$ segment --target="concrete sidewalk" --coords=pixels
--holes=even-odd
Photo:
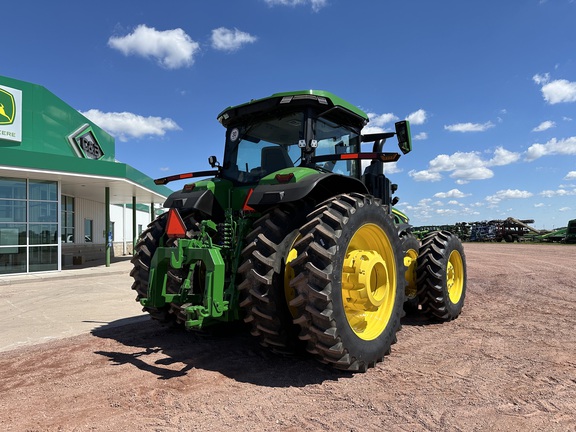
[[[89,332],[103,325],[121,325],[149,319],[148,314],[143,314],[141,305],[135,301],[136,293],[130,289],[133,281],[129,274],[133,266],[130,262],[130,257],[115,259],[109,267],[98,263],[51,273],[42,273],[12,276],[8,275],[0,276],[0,352]]]

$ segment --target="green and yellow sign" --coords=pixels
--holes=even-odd
[[[21,142],[22,140],[22,91],[18,89],[14,89],[6,86],[0,86],[0,140],[7,140]]]

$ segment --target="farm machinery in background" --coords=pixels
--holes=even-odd
[[[521,241],[526,234],[531,233],[540,234],[540,232],[527,224],[534,223],[532,219],[521,220],[511,217],[504,220],[494,220],[484,223],[477,223],[472,225],[470,233],[470,241],[494,241],[499,242],[504,241],[509,243]]]
[[[462,222],[451,225],[414,227],[413,232],[419,239],[431,232],[438,230],[444,230],[452,233],[457,236],[461,241],[480,242],[518,242],[522,241],[576,243],[576,219],[569,221],[568,226],[556,229],[552,231],[546,230],[538,230],[529,225],[534,223],[533,219],[520,220],[512,217],[502,220],[497,220],[473,222]]]
[[[574,219],[569,221],[567,226],[559,228],[536,237],[540,241],[551,242],[560,242],[569,244],[576,243],[576,219]]]
[[[539,235],[543,233],[528,225],[535,222],[531,219],[521,220],[512,217],[502,220],[496,220],[472,222],[463,222],[452,225],[432,226],[414,227],[413,231],[417,237],[425,236],[429,232],[439,229],[448,231],[459,237],[460,241],[481,242],[487,242],[494,241],[499,242],[503,241],[508,242],[515,242],[523,241],[525,236],[530,233],[534,235]]]

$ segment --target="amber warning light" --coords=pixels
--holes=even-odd
[[[186,227],[179,213],[176,209],[173,208],[169,210],[167,223],[166,230],[166,234],[170,237],[182,238],[186,237]]]

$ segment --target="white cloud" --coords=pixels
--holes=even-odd
[[[539,193],[539,195],[540,195],[547,198],[558,197],[569,196],[576,195],[576,189],[571,190],[563,189],[560,189],[556,190],[545,190]]]
[[[265,0],[268,5],[272,6],[279,5],[290,6],[305,5],[309,3],[314,11],[317,12],[328,4],[327,0]]]
[[[254,43],[257,39],[256,37],[249,34],[250,33],[243,32],[235,28],[234,30],[228,29],[224,27],[222,27],[212,30],[211,42],[213,49],[224,51],[236,51],[243,45],[250,43]]]
[[[543,122],[532,130],[534,132],[539,132],[547,130],[556,126],[555,122],[551,121],[545,121]]]
[[[533,76],[533,81],[538,85],[542,85],[541,91],[546,102],[553,104],[564,102],[576,102],[576,82],[571,82],[564,79],[550,81],[550,74],[548,73],[542,75],[538,74]]]
[[[527,161],[531,161],[547,155],[576,155],[576,136],[575,136],[559,140],[553,138],[544,144],[537,143],[530,146],[525,154],[525,158]]]
[[[117,49],[125,55],[136,55],[147,58],[154,58],[163,67],[169,69],[175,69],[183,67],[190,66],[194,63],[194,55],[198,52],[200,48],[199,44],[191,39],[183,30],[179,28],[171,30],[161,31],[140,24],[133,32],[125,36],[119,37],[110,37],[107,44],[112,48]]]
[[[384,132],[384,128],[376,126],[366,126],[362,129],[361,134],[364,135],[375,134]]]
[[[576,171],[570,171],[564,178],[564,180],[572,180],[576,179]]]
[[[482,180],[494,177],[494,172],[488,167],[495,166],[503,166],[517,161],[521,156],[517,153],[511,152],[501,147],[495,149],[493,157],[489,160],[482,159],[479,152],[457,152],[451,155],[441,154],[430,161],[427,170],[417,171],[414,170],[408,173],[415,181],[437,181],[442,179],[441,172],[452,172],[450,177],[456,179],[456,184],[465,184],[472,180]]]
[[[565,102],[576,102],[576,82],[570,82],[566,80],[563,79],[559,80],[552,81],[542,86],[541,90],[544,98],[549,104],[555,104]]]
[[[545,206],[545,204],[543,203],[536,203],[538,204],[534,204],[535,209],[536,208],[540,208]]]
[[[180,127],[172,119],[156,117],[145,117],[127,112],[118,113],[114,112],[105,113],[95,109],[80,113],[101,127],[112,135],[117,137],[122,141],[126,141],[130,138],[140,138],[149,135],[160,136],[164,136],[167,131],[180,130]]]
[[[457,179],[457,184],[464,184],[471,180],[482,180],[491,178],[494,176],[494,172],[488,168],[484,167],[476,167],[472,168],[460,169],[454,171],[449,177]]]
[[[566,212],[571,210],[571,208],[569,207],[563,207],[557,210],[560,212]]]
[[[544,84],[548,83],[550,79],[550,74],[548,73],[546,73],[542,75],[538,74],[535,74],[532,78],[534,82],[538,85]]]
[[[432,182],[439,181],[443,178],[439,172],[434,172],[427,170],[420,171],[412,170],[408,173],[410,177],[411,177],[416,181],[421,182],[419,181],[423,181]]]
[[[515,162],[520,159],[520,154],[513,152],[507,150],[502,147],[497,147],[494,153],[494,157],[485,164],[488,166],[502,166],[510,164]]]
[[[413,140],[424,140],[428,139],[428,134],[425,132],[421,132],[413,136]]]
[[[497,192],[493,195],[485,197],[485,200],[492,204],[497,204],[503,200],[510,199],[524,199],[532,197],[533,195],[531,192],[518,190],[518,189],[509,189],[505,190],[501,190]]]
[[[392,113],[379,114],[373,113],[367,113],[370,122],[370,126],[375,127],[383,127],[387,124],[395,122],[400,119]]]
[[[433,220],[436,216],[445,219],[449,216],[463,217],[464,215],[473,216],[479,215],[480,213],[469,206],[468,207],[454,201],[449,202],[450,205],[453,205],[457,207],[448,208],[440,201],[431,202],[433,201],[430,199],[422,199],[415,205],[408,203],[401,203],[397,206],[409,214],[414,218],[418,218],[423,223],[428,220]],[[485,206],[484,202],[481,206]]]
[[[406,118],[411,124],[418,125],[424,124],[427,118],[427,114],[425,110],[421,109],[418,110],[408,115]]]
[[[457,152],[451,155],[441,154],[429,162],[429,166],[430,170],[438,172],[443,171],[453,171],[459,169],[468,169],[472,167],[483,166],[484,164],[477,152]]]
[[[445,125],[443,129],[453,132],[483,132],[495,126],[492,122],[488,121],[488,122],[482,124],[476,123],[459,123],[451,125]]]
[[[434,197],[439,198],[462,198],[470,195],[471,194],[466,194],[457,189],[453,189],[447,192],[440,192],[435,194]]]
[[[390,163],[385,163],[383,167],[384,173],[384,174],[388,175],[398,173],[404,171],[397,166],[397,162],[392,162]]]

